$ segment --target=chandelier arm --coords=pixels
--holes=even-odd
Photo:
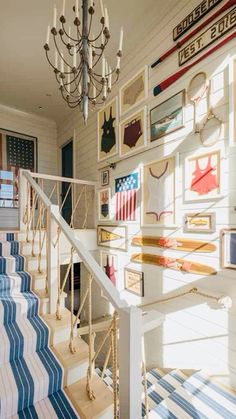
[[[70,36],[67,32],[65,28],[65,25],[63,21],[62,24],[62,28],[65,34],[68,38],[69,39],[74,42],[77,43],[81,42],[81,40],[76,39]],[[77,27],[78,29],[78,26]]]
[[[58,71],[56,67],[52,64],[51,60],[50,60],[48,52],[51,50],[49,49],[45,49],[46,53],[46,57],[48,62],[52,68],[53,68],[54,72]]]
[[[90,100],[95,100],[101,95],[103,88],[103,84],[98,94],[94,97],[88,96]],[[97,85],[98,84],[94,83],[94,78],[89,79],[91,80],[91,84],[96,87],[96,91],[98,91]],[[101,85],[101,84],[99,81],[100,85]]]
[[[89,36],[91,32],[93,18],[93,14],[91,13],[89,13],[90,15],[89,23],[88,28],[87,38],[89,42]]]
[[[60,87],[59,91],[60,89],[61,92],[63,99],[67,101],[67,103],[69,103],[73,104],[77,103],[81,100],[81,96],[79,94],[76,98],[75,96],[76,100],[70,100],[70,95],[67,94],[66,96],[65,93],[66,89],[63,87],[65,86],[61,87]]]
[[[57,36],[53,35],[54,43],[55,46],[59,55],[59,56],[64,63],[66,65],[72,69],[73,67],[72,68],[70,64],[68,64],[68,63],[64,58],[64,56],[62,56],[60,49],[59,49],[57,44],[56,37]],[[66,72],[62,72],[65,74],[72,74],[69,72],[70,73]]]
[[[80,102],[79,100],[78,100],[74,102],[70,102],[63,94],[62,90],[60,88],[61,92],[62,98],[66,101],[67,105],[72,109],[76,108]]]
[[[100,23],[102,24],[102,27],[98,35],[93,40],[89,39],[87,40],[92,43],[99,39],[101,36],[105,28],[105,27],[104,23]],[[99,48],[101,47],[96,47],[96,46],[93,48]]]

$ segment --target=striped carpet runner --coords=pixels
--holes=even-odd
[[[159,369],[153,369],[147,373],[147,388],[149,411],[148,419],[236,419],[236,393],[229,391],[217,384],[201,371],[196,373],[189,377],[185,376],[180,370],[173,370],[166,374]],[[112,390],[112,373],[111,369],[106,369],[103,379],[107,386]],[[145,407],[143,401],[142,408],[142,417],[145,418]],[[101,376],[101,370],[96,368],[97,375]]]
[[[14,235],[0,233],[0,240],[0,359],[0,418],[46,418],[69,418],[73,419],[78,417],[62,389],[63,383],[63,369],[49,348],[49,330],[38,314],[39,301],[31,291],[31,279],[29,274],[24,271],[24,259],[19,253],[19,243],[14,239]]]

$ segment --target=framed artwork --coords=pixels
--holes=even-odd
[[[143,272],[142,272],[127,268],[125,268],[124,271],[124,285],[126,290],[132,293],[141,297],[144,297],[144,276]]]
[[[138,105],[145,100],[148,96],[148,67],[146,66],[140,71],[120,89],[120,114],[122,115],[129,111]]]
[[[36,173],[38,164],[38,155],[37,138],[20,133],[7,130],[0,128],[0,206],[3,207],[14,208],[18,207],[18,175],[19,169],[25,169]]]
[[[199,233],[211,233],[215,232],[216,226],[215,213],[189,213],[184,215],[184,232]]]
[[[136,221],[137,205],[137,194],[139,187],[139,173],[135,172],[119,178],[115,179],[115,217],[116,221]]]
[[[144,148],[147,144],[147,127],[146,120],[147,116],[146,111],[146,106],[144,108],[128,117],[120,123],[119,131],[120,145],[120,149],[119,151],[121,156],[129,155],[140,149]]]
[[[99,221],[103,221],[110,220],[111,193],[111,189],[109,188],[105,188],[107,189],[102,189],[98,191],[98,212],[99,210],[98,217]]]
[[[114,99],[98,112],[98,124],[97,128],[98,134],[98,161],[102,161],[107,159],[113,156],[118,153],[118,135],[117,131],[118,123],[118,101],[117,97]]]
[[[103,251],[101,251],[100,254],[100,265],[114,286],[116,287],[117,282],[118,262],[118,257],[116,254]],[[101,296],[106,299],[107,299],[104,294],[102,290],[101,292]]]
[[[98,246],[126,251],[127,249],[127,230],[126,226],[106,225],[99,225],[97,228],[97,242]]]
[[[177,130],[184,126],[184,116],[185,94],[185,89],[176,94],[165,101],[158,105],[150,111],[150,131],[151,141],[157,140],[159,138]]]
[[[101,186],[108,186],[109,184],[109,171],[108,169],[101,172]]]
[[[232,269],[236,269],[236,228],[226,228],[228,229],[223,229],[221,232],[221,267],[223,268]]]
[[[175,224],[175,157],[170,157],[163,160],[155,161],[145,165],[143,168],[142,185],[142,226],[151,226],[170,227]]]
[[[185,163],[185,200],[190,201],[210,199],[219,197],[220,193],[220,162],[221,158],[219,150],[205,154],[193,156],[186,158]]]

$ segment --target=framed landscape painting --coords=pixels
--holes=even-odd
[[[129,111],[138,105],[145,100],[148,96],[148,67],[146,66],[127,82],[120,90],[120,114],[122,115]]]
[[[103,108],[98,112],[97,130],[98,140],[98,161],[102,161],[107,159],[117,154],[118,152],[118,101],[117,97],[109,103]]]
[[[153,141],[179,129],[184,126],[184,115],[185,93],[184,89],[170,98],[158,105],[150,111],[150,121],[151,141]]]
[[[145,147],[147,143],[146,138],[146,107],[145,107],[139,111],[138,111],[127,118],[120,123],[119,135],[120,137],[120,155],[122,156],[129,155]]]

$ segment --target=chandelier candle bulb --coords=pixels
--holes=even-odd
[[[69,42],[70,44],[71,32],[71,27],[69,26],[68,30],[68,34]]]
[[[117,56],[117,64],[116,69],[119,70],[120,68],[120,56]]]
[[[119,46],[119,51],[122,51],[123,41],[123,27],[121,27],[120,35]]]
[[[53,21],[53,27],[56,28],[57,14],[57,10],[56,6],[54,6]]]
[[[104,47],[104,35],[102,31],[101,38],[101,43]]]
[[[92,49],[91,45],[89,45],[88,50],[88,61],[89,69],[92,69]]]
[[[105,81],[103,88],[103,100],[106,100],[107,92],[107,86]]]
[[[109,67],[109,71],[108,82],[108,90],[111,91],[112,83],[112,72],[111,67]]]
[[[57,70],[58,66],[58,53],[59,52],[55,51],[55,67]]]
[[[47,31],[46,44],[49,45],[50,35],[50,26],[48,25]]]
[[[65,6],[66,2],[67,1],[63,0],[62,13],[63,18],[65,15]]]
[[[62,52],[61,55],[61,73],[64,73],[64,57]]]
[[[79,18],[79,5],[78,0],[75,0],[75,12],[76,18]]]
[[[76,48],[74,45],[73,58],[73,67],[76,68]]]
[[[94,82],[93,87],[93,98],[95,101],[96,97],[96,86]]]
[[[102,77],[104,80],[105,76],[105,59],[103,56],[102,61]]]
[[[101,14],[103,18],[104,16],[104,9],[103,2],[104,1],[100,0],[100,4]]]
[[[106,7],[105,8],[105,26],[108,30],[109,28],[109,20],[108,11]]]

